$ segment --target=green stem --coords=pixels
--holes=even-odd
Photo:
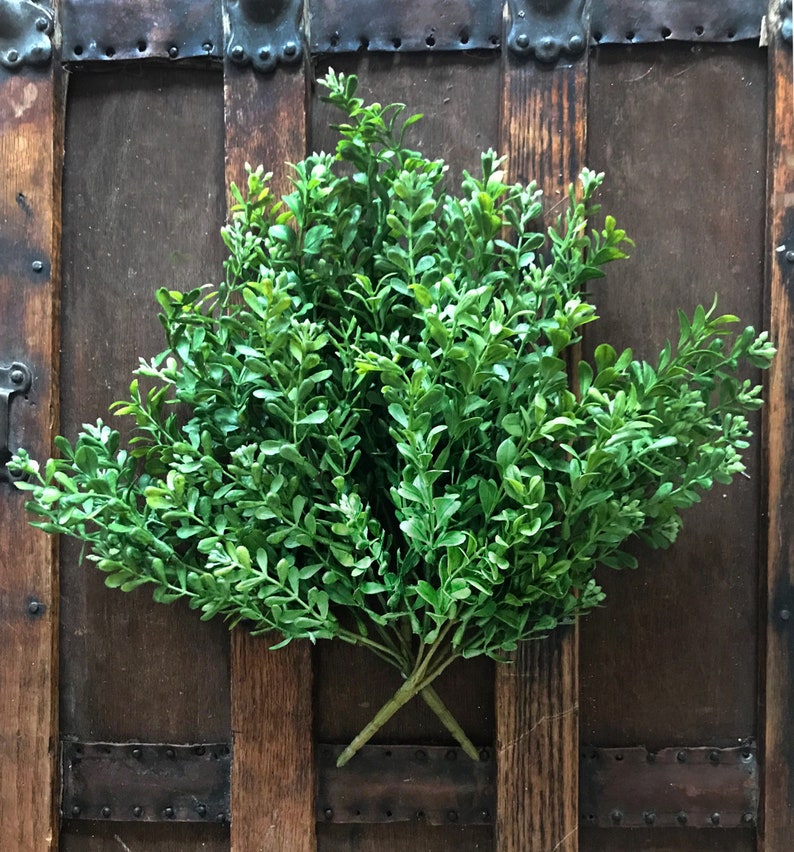
[[[479,761],[479,754],[477,749],[468,737],[458,722],[432,687],[427,685],[420,693],[421,697],[459,744],[465,753],[474,761]]]

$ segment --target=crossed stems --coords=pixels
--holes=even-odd
[[[412,648],[409,629],[402,632],[396,628],[390,631],[381,628],[380,634],[386,646],[370,642],[361,642],[361,636],[356,636],[358,643],[363,644],[383,659],[398,668],[405,679],[400,687],[345,749],[337,760],[337,767],[344,766],[396,712],[417,695],[421,697],[463,749],[466,754],[474,760],[479,760],[478,752],[455,718],[432,687],[432,683],[459,655],[445,640],[451,626],[448,622],[440,631],[435,641],[429,644],[422,642],[415,654]]]

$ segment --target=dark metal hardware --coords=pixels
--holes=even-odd
[[[225,743],[204,743],[200,745],[85,743],[63,741],[61,753],[62,787],[61,813],[68,818],[88,820],[131,821],[228,822],[230,808],[230,749]]]
[[[701,42],[730,42],[760,38],[762,21],[767,12],[767,0],[699,0],[695,2],[673,2],[669,0],[593,0],[591,41],[598,44],[628,44],[670,41]]]
[[[507,40],[508,47],[516,54],[528,56],[533,55],[542,62],[548,63],[555,62],[564,53],[574,56],[582,54],[587,46],[590,20],[590,0],[508,0],[511,22]]]
[[[234,63],[242,65],[250,63],[261,72],[272,72],[279,62],[294,63],[300,60],[303,52],[301,23],[303,4],[302,0],[226,0],[226,11],[228,22],[227,54]]]
[[[770,8],[770,17],[774,19],[772,22],[774,30],[779,33],[781,39],[787,43],[791,44],[793,31],[792,22],[792,0],[780,0]]]
[[[314,0],[311,4],[311,48],[313,53],[339,53],[363,50],[390,52],[439,51],[454,51],[478,49],[494,50],[501,45],[503,0],[413,0],[409,2],[385,2],[381,0]]]
[[[480,761],[473,761],[460,750],[446,747],[388,746],[368,746],[363,748],[350,763],[341,769],[336,768],[336,759],[343,750],[342,746],[320,745],[317,754],[318,788],[316,802],[316,818],[318,822],[363,823],[420,821],[435,825],[456,824],[491,824],[494,805],[495,766],[491,750],[483,749]]]
[[[0,482],[13,482],[16,478],[6,466],[11,457],[10,440],[10,420],[11,402],[16,395],[28,393],[32,383],[32,373],[29,367],[21,362],[14,362],[9,366],[0,365]]]
[[[41,65],[49,62],[52,55],[52,45],[51,38],[54,28],[53,15],[49,8],[28,0],[0,0],[0,61],[6,68],[17,69],[26,64],[33,65]]]
[[[115,0],[63,0],[61,7],[61,22],[63,34],[63,56],[66,61],[99,61],[162,58],[221,57],[223,43],[220,4],[211,0],[149,0],[145,3],[120,3]]]
[[[755,749],[747,745],[735,748],[669,748],[651,754],[645,748],[611,749],[586,748],[582,755],[580,778],[580,813],[585,824],[607,827],[652,827],[732,828],[755,823],[758,804],[758,767]]]

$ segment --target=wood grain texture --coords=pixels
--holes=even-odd
[[[52,67],[40,70],[0,71],[0,160],[3,166],[0,181],[0,361],[7,366],[16,359],[27,364],[33,373],[33,386],[25,398],[16,397],[12,404],[10,446],[13,451],[23,445],[36,458],[48,456],[58,419],[57,400],[53,393],[58,355],[57,320],[60,244],[60,192],[62,137],[60,86]],[[57,635],[58,611],[57,550],[53,539],[29,527],[22,494],[0,482],[0,849],[36,852],[57,846],[56,792],[57,716]],[[33,613],[29,608],[33,601],[40,604]]]
[[[312,734],[312,663],[309,643],[300,641],[272,653],[269,649],[281,637],[253,637],[238,629],[232,636],[231,679],[233,748],[231,849],[237,852],[310,852],[316,848],[314,825],[314,776]],[[267,76],[232,66],[227,62],[225,73],[226,150],[226,179],[245,185],[245,163],[262,164],[275,175],[273,185],[276,192],[288,191],[286,163],[299,161],[306,154],[306,82],[304,68],[277,71]]]
[[[768,509],[769,514],[768,541],[766,656],[764,696],[763,779],[763,817],[761,849],[765,852],[783,852],[791,847],[794,828],[794,619],[794,520],[791,509],[794,498],[794,318],[794,202],[794,128],[792,124],[793,88],[791,47],[774,40],[769,50],[768,207],[766,255],[772,337],[779,350],[769,376],[766,414]]]
[[[219,233],[224,211],[222,79],[220,73],[148,66],[93,75],[75,74],[70,81],[64,190],[61,404],[63,434],[74,439],[82,423],[101,418],[126,432],[128,419],[108,416],[108,405],[125,394],[140,356],[150,358],[166,346],[153,293],[162,285],[183,290],[221,279],[223,246]],[[228,632],[222,623],[204,623],[184,605],[156,605],[144,588],[127,595],[105,588],[102,575],[88,563],[80,565],[80,544],[65,538],[61,550],[61,733],[85,741],[198,742],[229,741]]]
[[[577,848],[578,816],[578,631],[577,627],[520,647],[511,666],[497,666],[496,687],[497,805],[495,838],[498,852],[574,852]],[[504,98],[502,106],[502,148],[508,155],[508,174],[512,180],[537,180],[545,193],[547,214],[552,214],[585,163],[588,64],[586,59],[572,65],[562,63],[552,69],[509,60],[505,69]]]
[[[210,852],[226,852],[229,847],[229,827],[217,825],[171,825],[169,831],[159,824],[111,824],[98,822],[84,823],[65,821],[59,849],[62,852]]]
[[[750,829],[737,829],[733,830],[713,829],[689,830],[677,828],[629,829],[609,830],[583,827],[580,831],[579,852],[756,852],[755,832]]]
[[[607,172],[600,202],[637,243],[629,260],[609,265],[606,278],[590,284],[591,298],[601,319],[585,330],[585,352],[607,340],[619,350],[631,346],[636,357],[654,359],[667,338],[678,339],[677,307],[691,313],[699,302],[709,306],[718,292],[720,312],[736,313],[746,325],[765,326],[762,311],[763,281],[766,59],[754,44],[715,47],[666,44],[657,46],[598,48],[591,61],[589,110],[589,166]],[[760,417],[752,418],[755,437],[746,455],[749,477],[738,476],[728,488],[717,487],[683,515],[684,527],[674,547],[663,552],[637,546],[638,571],[600,571],[598,577],[607,595],[604,606],[581,621],[581,734],[583,742],[607,746],[642,745],[655,749],[675,744],[729,746],[757,734],[759,518],[761,510]]]

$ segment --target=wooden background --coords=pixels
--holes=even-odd
[[[720,297],[720,307],[757,326],[774,326],[787,351],[787,279],[769,261],[775,222],[784,223],[786,185],[771,181],[785,166],[783,125],[790,112],[780,105],[789,58],[749,43],[717,46],[666,44],[594,49],[588,60],[552,71],[507,59],[500,53],[339,56],[332,66],[359,75],[364,97],[401,102],[426,115],[412,136],[413,145],[450,161],[452,176],[477,165],[480,151],[491,146],[511,155],[511,175],[525,179],[532,165],[606,170],[603,204],[636,241],[634,256],[591,287],[601,318],[584,349],[606,340],[648,356],[676,331],[675,311]],[[99,574],[79,564],[79,548],[64,541],[60,551],[60,593],[45,622],[59,634],[59,724],[42,750],[44,765],[53,760],[53,736],[85,742],[235,742],[232,825],[102,823],[63,818],[59,846],[68,852],[226,850],[353,852],[498,852],[492,826],[427,826],[423,822],[365,825],[312,824],[311,742],[347,742],[395,687],[395,676],[377,661],[347,647],[324,643],[278,662],[273,676],[255,678],[251,671],[263,657],[263,640],[231,639],[222,624],[203,624],[183,606],[155,606],[144,591],[125,596],[105,589]],[[156,287],[188,288],[221,278],[225,182],[245,160],[270,155],[265,167],[280,172],[283,160],[335,144],[311,77],[322,75],[329,61],[317,57],[308,67],[252,80],[249,72],[205,67],[120,64],[100,73],[79,69],[70,75],[66,101],[60,296],[50,297],[60,321],[33,330],[57,374],[61,433],[72,436],[124,393],[138,357],[163,348],[153,295]],[[767,504],[776,507],[771,583],[777,603],[786,572],[789,442],[785,357],[772,381],[773,403],[765,431],[776,448],[768,477],[759,416],[746,478],[714,491],[687,518],[677,546],[662,554],[637,550],[641,567],[634,573],[602,576],[608,604],[581,624],[578,657],[571,638],[572,731],[577,721],[581,743],[602,747],[732,746],[786,735],[785,711],[790,689],[768,695],[765,671],[788,677],[786,640],[767,642]],[[766,786],[779,803],[767,816],[767,845],[753,826],[737,829],[579,828],[575,805],[559,821],[559,837],[510,817],[533,794],[546,816],[559,807],[546,789],[523,790],[524,775],[502,778],[498,851],[667,852],[786,852],[791,820],[785,759],[770,759]],[[505,689],[487,661],[452,666],[438,688],[476,744],[490,747],[504,736],[509,721],[495,717],[495,696]],[[0,635],[6,650],[21,646],[12,605],[12,581],[50,545],[23,527],[20,496],[0,485]],[[446,745],[450,739],[421,702],[414,702],[380,731],[377,742]],[[521,771],[576,799],[576,739],[560,752],[567,765],[527,766]],[[0,362],[28,353],[15,312],[0,308]],[[45,841],[48,804],[34,834],[16,836],[20,852],[57,845],[57,837]],[[543,174],[551,199],[575,174]],[[15,283],[0,272],[0,306],[13,303]],[[277,725],[287,695],[299,709],[266,734],[267,718]],[[273,784],[293,810],[282,812],[265,797]],[[12,796],[2,795],[0,821],[9,818]],[[0,157],[11,162],[19,155],[5,142]],[[41,449],[47,438],[20,428]],[[273,741],[286,742],[286,753],[272,753]],[[548,119],[552,139],[537,132]],[[531,719],[535,694],[525,697]],[[43,405],[41,392],[26,405]],[[42,808],[16,798],[29,811]],[[7,763],[8,736],[0,760]]]

